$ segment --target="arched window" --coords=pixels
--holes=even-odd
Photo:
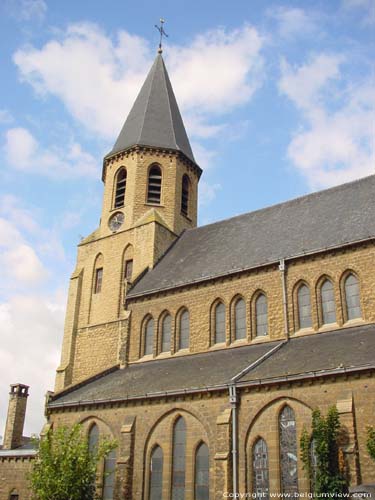
[[[19,500],[19,493],[18,495],[17,490],[13,489],[10,494],[9,499],[10,500]]]
[[[180,316],[179,327],[180,325],[179,332],[179,349],[185,349],[189,348],[190,328],[190,318],[189,313],[186,309]]]
[[[281,487],[282,493],[289,493],[291,494],[298,493],[298,475],[297,452],[297,447],[296,424],[294,412],[292,408],[286,405],[281,412],[279,417],[280,461],[280,469]]]
[[[150,203],[160,205],[161,199],[161,195],[162,175],[160,167],[156,165],[151,167],[149,172],[148,181],[147,202]]]
[[[163,468],[163,452],[160,446],[156,446],[153,451],[151,455],[150,466],[150,489],[149,500],[162,500],[162,490]]]
[[[326,279],[321,287],[321,298],[322,314],[322,318],[323,324],[328,324],[336,322],[336,313],[334,291],[333,285],[330,280]]]
[[[127,172],[125,168],[121,168],[117,175],[116,180],[116,186],[114,203],[114,207],[117,208],[123,207],[125,203],[126,184],[127,176]]]
[[[256,336],[266,336],[268,333],[268,312],[267,299],[264,294],[260,294],[256,300],[255,307],[256,329]]]
[[[225,322],[226,324],[225,312],[225,308],[224,303],[220,302],[216,305],[215,310],[215,343],[221,343],[225,342],[226,338],[226,327]]]
[[[195,460],[195,500],[209,500],[209,452],[208,447],[205,443],[201,443],[196,451]]]
[[[260,437],[254,444],[252,452],[253,493],[256,498],[268,500],[269,496],[269,476],[268,453],[266,442]]]
[[[304,284],[299,287],[297,294],[298,310],[298,321],[300,329],[312,327],[311,306],[310,291],[308,287]]]
[[[234,309],[234,314],[235,340],[242,339],[246,339],[246,308],[245,303],[243,299],[239,299],[235,304]]]
[[[97,425],[93,424],[89,431],[88,440],[89,449],[90,453],[94,453],[97,450],[99,441],[99,429]]]
[[[146,323],[145,327],[144,336],[144,355],[146,355],[153,354],[153,350],[154,330],[154,320],[151,318],[149,318]]]
[[[171,349],[171,317],[168,313],[167,315],[165,315],[162,321],[162,331],[161,348],[161,352],[169,352]]]
[[[187,216],[189,211],[189,201],[190,181],[188,175],[185,174],[182,179],[182,183],[181,204],[181,211],[183,215]]]
[[[102,254],[100,254],[96,257],[94,267],[93,289],[93,294],[99,294],[102,290],[103,279],[103,275],[104,259]]]
[[[104,461],[103,487],[103,491],[102,500],[113,500],[115,483],[115,478],[116,456],[116,450],[111,450],[113,451],[109,452]]]
[[[173,437],[173,463],[172,470],[172,500],[179,500],[185,498],[185,484],[186,460],[185,456],[186,446],[186,427],[185,420],[181,417],[179,417],[174,426]]]
[[[353,274],[349,274],[349,276],[345,280],[345,295],[346,303],[347,319],[349,320],[362,317],[361,310],[360,301],[359,284],[358,280]]]

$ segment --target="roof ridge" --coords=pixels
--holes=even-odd
[[[171,122],[171,126],[174,139],[174,143],[178,146],[177,139],[175,131],[175,124],[173,120],[173,116],[171,108],[171,102],[170,95],[168,90],[167,79],[166,70],[163,58],[160,56],[162,61],[164,82],[166,92],[168,101],[168,109],[170,117]]]

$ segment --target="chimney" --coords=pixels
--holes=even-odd
[[[20,447],[22,443],[23,430],[25,417],[29,386],[21,384],[13,384],[9,387],[11,388],[9,402],[7,418],[3,443],[3,449],[12,449]]]

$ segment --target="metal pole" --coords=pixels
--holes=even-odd
[[[236,385],[234,384],[229,386],[229,401],[231,405],[232,411],[232,455],[233,487],[233,497],[237,499],[238,487],[238,449],[237,447],[238,439],[237,432],[238,434],[237,425],[237,413],[238,401],[237,396]]]

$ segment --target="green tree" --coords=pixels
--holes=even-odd
[[[368,427],[367,432],[367,449],[370,456],[374,461],[375,459],[375,431],[374,427]]]
[[[301,459],[310,479],[313,493],[318,496],[323,493],[332,495],[333,496],[348,492],[348,488],[344,455],[338,444],[338,438],[340,426],[339,416],[336,406],[330,408],[326,417],[322,416],[320,410],[314,410],[312,416],[312,431],[310,435],[304,427],[300,441],[301,455]],[[314,466],[311,462],[314,457]]]
[[[108,453],[116,447],[115,441],[106,438],[101,439],[96,449],[90,452],[87,437],[83,432],[81,425],[75,425],[71,428],[62,426],[54,431],[50,430],[45,437],[38,441],[38,452],[30,476],[31,488],[35,499],[40,500],[93,500],[95,496],[95,484],[97,465]]]

